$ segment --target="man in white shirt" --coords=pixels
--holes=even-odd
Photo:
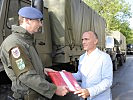
[[[82,42],[83,48],[86,52],[82,55],[80,57],[79,61],[78,72],[77,73],[73,73],[73,77],[74,76],[76,80],[80,80],[82,81],[81,86],[83,88],[79,90],[74,92],[74,94],[78,94],[78,96],[82,97],[81,100],[85,98],[87,98],[87,100],[112,100],[112,97],[110,88],[112,84],[113,75],[112,62],[110,56],[104,52],[98,49],[96,46],[98,42],[98,37],[96,33],[91,31],[87,32],[84,32],[82,36]]]

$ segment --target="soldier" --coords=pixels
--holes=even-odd
[[[20,9],[18,13],[19,15],[19,26],[14,25],[13,27],[12,25],[12,34],[7,37],[3,42],[0,49],[1,60],[3,64],[5,70],[9,78],[11,79],[12,83],[12,88],[11,88],[14,93],[13,92],[13,97],[18,100],[18,99],[25,100],[46,100],[47,98],[51,99],[54,94],[56,94],[60,96],[62,96],[66,95],[68,91],[67,88],[67,87],[62,86],[56,87],[54,84],[50,83],[46,80],[45,79],[45,74],[50,71],[54,71],[54,70],[46,68],[44,68],[41,61],[33,44],[33,34],[35,34],[39,29],[42,25],[41,20],[43,17],[42,13],[37,9],[32,7],[24,7]]]

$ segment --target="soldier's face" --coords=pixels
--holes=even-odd
[[[38,19],[34,20],[29,20],[29,25],[30,23],[29,29],[30,33],[33,33],[38,32],[39,28],[42,27],[42,22]]]
[[[82,37],[82,41],[83,49],[86,51],[93,51],[96,47],[96,45],[98,41],[95,36],[93,32],[90,31],[88,32],[83,33]]]

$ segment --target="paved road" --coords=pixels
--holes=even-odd
[[[119,71],[115,71],[114,74],[114,79],[112,89],[113,100],[133,100],[133,55],[128,55],[127,58],[126,63],[117,70]]]

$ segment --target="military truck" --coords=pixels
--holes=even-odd
[[[106,39],[106,51],[111,57],[113,65],[113,69],[116,70],[118,69],[118,66],[122,66],[122,65],[126,60],[126,39],[124,35],[118,31],[111,31],[110,34],[107,34]]]
[[[43,26],[41,30],[34,37],[36,48],[41,59],[43,63],[46,67],[50,67],[57,70],[61,70],[64,69],[71,72],[75,72],[77,71],[78,59],[80,55],[84,52],[82,49],[82,45],[81,37],[83,32],[88,31],[95,31],[98,35],[99,40],[98,47],[99,49],[104,50],[105,46],[105,31],[106,23],[104,19],[96,12],[88,6],[81,0],[0,0],[0,23],[1,21],[0,28],[0,45],[6,37],[11,34],[11,26],[13,25],[17,25],[18,23],[18,15],[17,13],[20,8],[26,6],[32,6],[42,11],[44,18],[42,22]],[[1,76],[0,80],[3,80],[4,74],[3,76],[3,73],[0,76]],[[3,72],[3,67],[1,65],[1,72]]]
[[[11,34],[11,26],[15,24],[18,24],[18,15],[17,13],[20,8],[24,6],[32,6],[37,8],[41,10],[44,14],[43,25],[41,32],[38,32],[41,34],[36,34],[34,38],[36,46],[38,53],[41,58],[44,65],[46,66],[59,65],[63,65],[68,64],[76,66],[79,56],[83,53],[81,37],[83,32],[86,31],[90,30],[94,31],[98,34],[99,40],[98,47],[103,50],[105,47],[105,31],[106,23],[104,19],[100,16],[92,9],[83,2],[80,0],[44,0],[44,2],[41,0],[0,0],[0,23],[1,21],[0,28],[0,45],[4,39],[10,34]],[[76,68],[72,68],[71,66],[66,66],[69,67],[74,71],[76,71]]]
[[[127,54],[133,54],[133,44],[127,44]]]

